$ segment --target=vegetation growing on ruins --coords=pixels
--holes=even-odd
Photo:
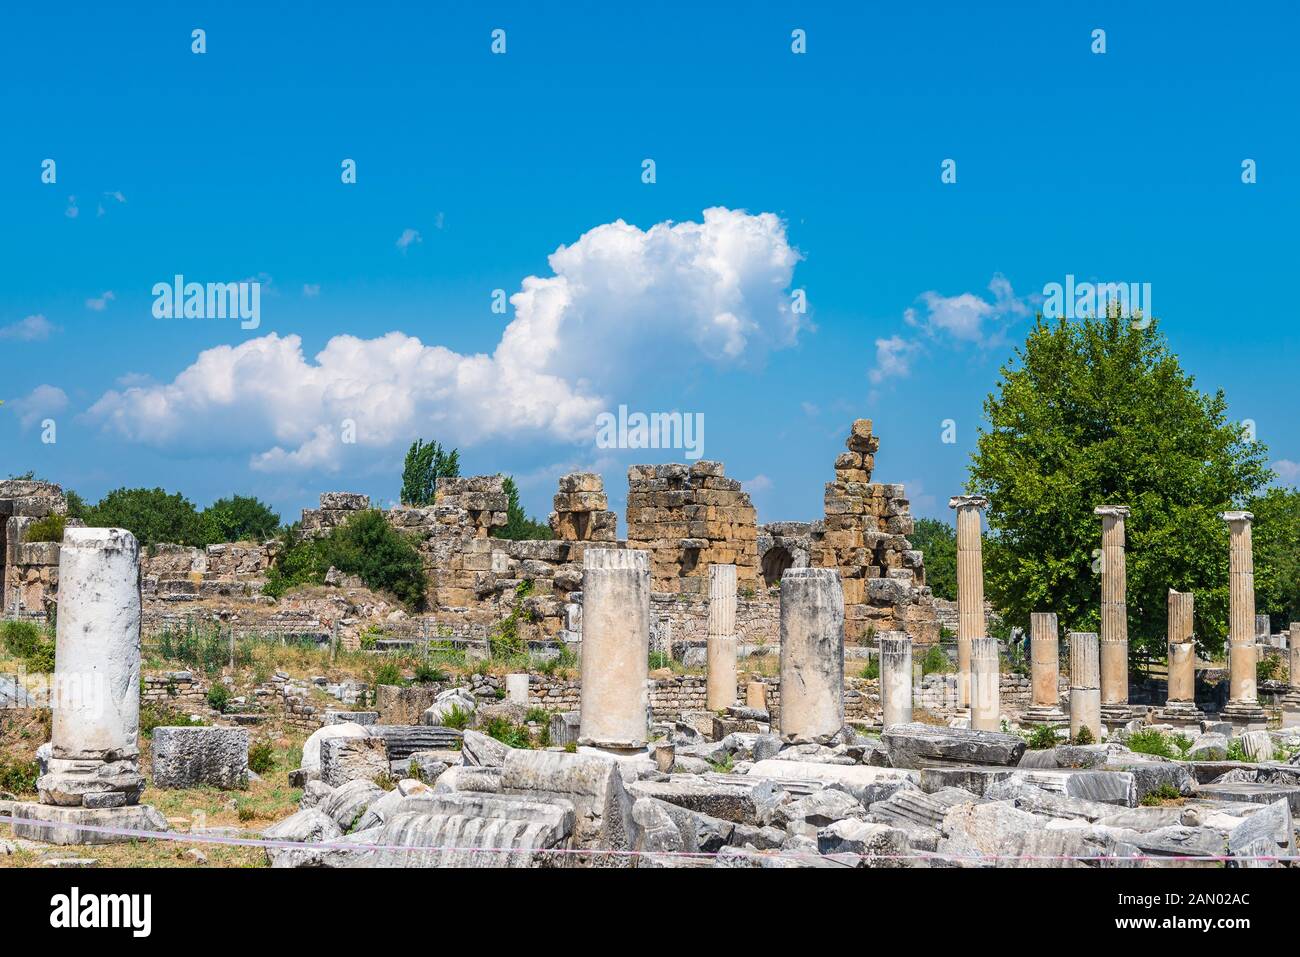
[[[0,624],[0,643],[10,655],[21,660],[30,671],[42,673],[52,673],[55,665],[55,639],[52,626],[21,620],[7,620]]]
[[[957,595],[956,550],[956,533],[952,525],[939,519],[919,518],[914,521],[914,531],[908,538],[913,548],[923,551],[925,567],[925,581],[936,597],[955,602]]]
[[[331,566],[344,574],[357,576],[371,589],[388,593],[413,610],[423,609],[425,600],[425,578],[422,559],[412,539],[391,526],[379,510],[364,510],[357,513],[322,537],[311,539],[304,539],[295,526],[283,533],[281,549],[269,571],[263,593],[278,598],[291,588],[312,584],[322,584]]]
[[[992,533],[984,548],[987,595],[1010,622],[1027,628],[1030,612],[1054,609],[1066,630],[1099,630],[1100,576],[1094,573],[1101,526],[1092,508],[1100,504],[1125,504],[1133,509],[1128,521],[1127,584],[1130,641],[1134,647],[1162,652],[1166,635],[1166,596],[1169,588],[1196,592],[1197,637],[1208,652],[1219,650],[1226,632],[1228,531],[1217,513],[1243,505],[1273,477],[1265,463],[1266,448],[1228,419],[1225,395],[1202,393],[1183,370],[1154,321],[1145,329],[1115,314],[1073,322],[1038,320],[985,404],[988,425],[981,430],[970,473],[969,490],[989,497],[988,523]]]
[[[23,534],[24,540],[29,543],[40,542],[61,542],[66,524],[67,516],[56,514],[35,520],[28,525]]]
[[[518,489],[512,477],[506,475],[503,479],[502,489],[508,497],[507,522],[505,526],[494,527],[491,532],[493,537],[509,540],[549,540],[554,538],[553,532],[548,524],[528,517],[521,504]]]
[[[459,454],[457,449],[446,450],[436,441],[426,442],[418,437],[408,450],[404,463],[400,501],[405,505],[422,507],[434,504],[436,489],[436,479],[441,478],[459,477]]]
[[[275,536],[281,524],[279,514],[255,497],[236,495],[216,500],[200,514],[204,544],[243,541],[265,542]]]

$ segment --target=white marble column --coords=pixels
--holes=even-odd
[[[956,510],[956,532],[958,595],[958,707],[968,707],[971,702],[971,641],[986,634],[980,512],[988,503],[984,496],[962,496],[950,497],[949,507]]]
[[[719,711],[735,705],[737,696],[735,619],[737,603],[737,567],[733,564],[711,564],[709,568],[709,599],[707,633],[707,668],[706,705],[708,710]]]
[[[1072,632],[1069,636],[1071,667],[1070,684],[1070,730],[1072,740],[1077,739],[1080,729],[1084,727],[1088,728],[1095,743],[1102,739],[1099,640],[1097,633]]]
[[[1000,730],[1000,659],[997,639],[989,637],[977,637],[971,641],[971,667],[972,671],[971,694],[971,725],[972,730],[993,731]]]
[[[879,637],[879,651],[880,657],[879,678],[882,712],[882,724],[886,727],[896,724],[907,723],[912,720],[913,696],[912,692],[913,670],[912,639],[906,632],[890,632]]]
[[[650,553],[636,549],[607,549],[586,547],[583,555],[583,613],[579,745],[617,752],[637,751],[646,748],[648,735],[648,667],[650,620]]]
[[[780,732],[786,740],[807,741],[838,732],[844,725],[843,683],[844,667],[844,601],[839,573],[836,569],[792,568],[783,573],[780,589]]]

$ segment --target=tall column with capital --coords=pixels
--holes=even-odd
[[[968,707],[971,703],[971,641],[986,636],[982,558],[980,510],[987,507],[988,501],[982,496],[956,496],[949,499],[949,507],[956,510],[956,537],[958,593],[958,707]]]
[[[1230,645],[1230,700],[1223,713],[1224,718],[1241,728],[1262,728],[1267,726],[1267,715],[1259,705],[1257,692],[1255,622],[1255,604],[1252,535],[1253,514],[1248,511],[1226,511],[1219,516],[1228,524],[1230,540],[1230,563],[1229,567],[1230,607],[1229,639]]]
[[[1102,558],[1101,577],[1102,593],[1100,638],[1101,698],[1103,713],[1112,723],[1122,723],[1132,718],[1129,703],[1127,611],[1126,598],[1125,520],[1131,511],[1126,505],[1103,505],[1095,508],[1094,513],[1102,517]]]

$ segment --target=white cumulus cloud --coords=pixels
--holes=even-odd
[[[104,430],[127,440],[182,451],[247,451],[253,469],[268,470],[337,469],[348,452],[347,435],[362,449],[397,449],[423,434],[464,447],[508,436],[515,441],[575,442],[594,434],[595,418],[632,383],[701,361],[728,364],[759,363],[767,352],[795,343],[801,319],[790,312],[787,292],[799,254],[788,244],[783,223],[774,215],[715,208],[704,211],[703,222],[661,223],[644,230],[619,221],[597,227],[550,255],[551,276],[527,276],[511,299],[516,315],[490,353],[463,354],[397,331],[372,339],[338,334],[316,356],[305,356],[299,336],[273,334],[206,350],[170,382],[138,385],[105,392],[86,414]]]
[[[38,341],[47,339],[56,328],[44,315],[36,314],[10,324],[0,327],[0,339],[11,339],[21,341]]]
[[[16,415],[23,429],[27,429],[42,419],[60,413],[68,404],[68,397],[62,389],[48,384],[43,384],[36,387],[27,395],[9,402],[5,406]]]

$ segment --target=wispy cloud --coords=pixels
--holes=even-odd
[[[1281,459],[1272,463],[1271,466],[1272,470],[1277,473],[1278,477],[1286,481],[1294,481],[1300,477],[1300,463],[1285,459]]]
[[[93,311],[104,311],[109,303],[116,298],[114,293],[110,290],[103,293],[100,297],[87,299],[85,302],[86,307]]]
[[[68,205],[65,211],[65,215],[69,218],[76,218],[79,214],[79,210],[76,204],[76,196],[68,196]]]
[[[38,314],[29,316],[16,322],[0,327],[0,339],[7,339],[21,341],[39,341],[47,339],[57,329],[45,316]]]
[[[321,288],[319,284],[304,284],[302,290],[303,296],[309,298],[315,298],[319,296]]]
[[[404,252],[412,245],[421,243],[422,239],[421,235],[417,230],[410,228],[406,228],[398,238],[395,245],[400,250]]]
[[[48,384],[43,384],[38,386],[25,396],[11,401],[4,406],[16,415],[23,429],[28,429],[44,418],[57,414],[68,406],[68,397],[62,389]]]

